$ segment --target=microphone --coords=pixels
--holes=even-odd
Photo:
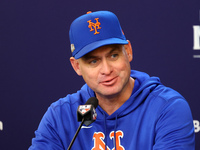
[[[87,102],[86,101],[85,105],[79,105],[77,112],[77,119],[79,122],[83,120],[84,118],[84,123],[87,127],[89,125],[96,120],[97,114],[95,110],[98,105],[98,99],[94,97],[90,97],[92,98],[89,98]]]
[[[94,97],[90,97],[92,98],[89,98],[85,104],[86,105],[79,105],[78,109],[77,110],[77,120],[82,122],[81,123],[79,126],[79,127],[76,132],[67,150],[70,150],[80,130],[83,124],[83,123],[87,126],[94,122],[96,120],[97,116],[97,114],[95,110],[98,105],[98,99]]]

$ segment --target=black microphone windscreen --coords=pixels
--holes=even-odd
[[[92,104],[95,108],[95,110],[98,105],[98,99],[94,97],[90,97],[92,98],[89,98],[85,104]]]

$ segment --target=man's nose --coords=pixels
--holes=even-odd
[[[100,72],[105,75],[109,75],[112,71],[112,67],[110,63],[105,59],[103,61],[102,59],[102,64]]]

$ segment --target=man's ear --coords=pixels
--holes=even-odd
[[[128,44],[124,45],[125,47],[126,52],[128,56],[129,62],[131,62],[133,58],[132,47],[130,41],[128,41]]]
[[[80,76],[82,75],[81,72],[79,64],[79,61],[73,57],[70,57],[70,61],[73,68],[76,73]]]

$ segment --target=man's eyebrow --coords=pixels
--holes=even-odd
[[[109,53],[111,53],[115,51],[120,51],[120,47],[118,46],[113,46]]]
[[[92,54],[93,53],[89,53],[85,55],[81,58],[85,61],[91,59],[95,59],[99,57]],[[120,51],[120,46],[118,45],[114,45],[110,48],[112,49],[106,54],[109,55],[116,51]]]
[[[85,61],[86,60],[98,58],[98,56],[95,56],[91,54],[87,54],[85,55],[81,58]]]
[[[112,53],[119,52],[121,51],[120,46],[116,45],[117,46],[113,46],[110,51],[109,51],[107,55],[111,55]]]

